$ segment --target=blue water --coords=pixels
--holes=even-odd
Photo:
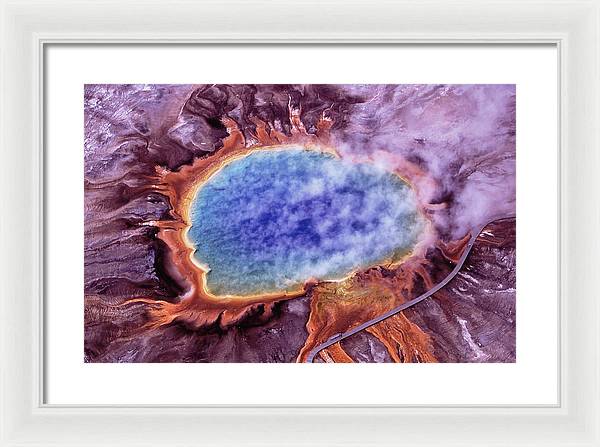
[[[298,148],[282,150],[259,151],[225,165],[200,188],[192,204],[189,237],[196,247],[195,258],[210,268],[207,278],[208,289],[215,295],[244,295],[295,290],[308,279],[340,279],[357,268],[365,267],[390,258],[397,259],[412,248],[424,222],[417,212],[413,190],[398,177],[371,164],[352,164],[330,155]]]

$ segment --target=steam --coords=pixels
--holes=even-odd
[[[346,115],[347,126],[335,132],[336,143],[345,157],[368,156],[376,163],[389,164],[397,156],[418,164],[426,173],[435,179],[437,186],[430,191],[421,191],[429,200],[450,199],[446,211],[434,214],[436,224],[458,237],[495,216],[508,215],[515,213],[515,85],[373,85],[367,86],[345,85],[343,89],[363,97],[362,101],[351,106]]]

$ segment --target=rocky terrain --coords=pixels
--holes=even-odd
[[[393,362],[515,362],[515,218],[501,219],[515,214],[515,88],[511,85],[468,86],[416,85],[87,85],[85,89],[85,362],[303,362],[308,351],[338,331],[344,331],[422,293],[449,273],[465,245],[460,243],[475,228],[495,219],[479,236],[460,273],[441,291],[404,311],[323,350],[316,361]],[[182,211],[190,181],[227,155],[257,147],[292,143],[331,146],[341,158],[384,165],[411,181],[432,229],[415,254],[402,265],[377,266],[358,273],[352,280],[334,288],[331,284],[307,284],[302,294],[249,301],[204,303],[193,267],[184,263],[176,237],[186,225]]]

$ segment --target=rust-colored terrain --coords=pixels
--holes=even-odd
[[[471,236],[477,237],[460,271],[446,286],[432,296],[319,352],[316,361],[333,362],[515,362],[515,221],[514,216],[515,86],[279,85],[87,85],[85,91],[85,361],[89,362],[304,362],[318,345],[421,295],[449,276],[466,249]],[[401,258],[358,269],[340,281],[309,280],[296,291],[242,296],[214,296],[206,286],[207,269],[194,256],[194,246],[186,236],[191,224],[190,205],[200,185],[226,164],[249,153],[294,145],[328,153],[356,163],[374,163],[403,178],[414,190],[425,225],[414,248]],[[478,235],[471,233],[488,221],[493,221]]]

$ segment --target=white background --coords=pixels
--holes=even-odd
[[[46,403],[55,404],[405,404],[491,405],[556,404],[558,399],[557,232],[557,53],[554,46],[461,46],[251,47],[183,46],[179,47],[55,46],[47,49],[46,110],[46,251]],[[516,364],[311,364],[84,364],[83,359],[83,83],[279,83],[516,83],[517,87],[517,360]]]

